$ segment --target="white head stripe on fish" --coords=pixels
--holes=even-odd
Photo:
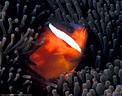
[[[59,38],[63,40],[69,45],[73,48],[77,50],[81,53],[81,49],[77,43],[68,35],[62,31],[53,26],[50,22],[49,25],[49,27],[54,34]]]

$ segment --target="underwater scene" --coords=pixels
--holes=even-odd
[[[0,96],[122,96],[122,0],[0,0]]]

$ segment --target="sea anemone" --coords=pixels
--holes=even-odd
[[[0,1],[0,94],[25,94],[29,93],[28,94],[32,93],[31,89],[32,83],[32,81],[29,75],[26,74],[23,62],[22,61],[26,61],[26,59],[24,60],[22,60],[22,57],[25,56],[26,52],[28,53],[30,46],[31,46],[35,43],[32,42],[37,38],[39,34],[36,30],[42,26],[46,21],[47,18],[49,14],[49,12],[45,6],[46,6],[44,2],[45,1],[38,0],[32,1],[34,0],[23,0],[25,1],[19,0],[9,0],[5,1],[4,0]],[[36,21],[40,20],[42,21],[38,22]]]
[[[84,58],[77,68],[76,71],[69,74],[65,79],[63,73],[59,78],[56,83],[57,84],[57,88],[52,88],[48,85],[47,88],[48,95],[51,94],[54,96],[84,96],[99,96],[104,95],[109,96],[116,95],[121,96],[122,85],[122,69],[121,71],[122,65],[122,36],[122,32],[121,34],[122,28],[122,1],[118,0],[115,1],[113,0],[65,0],[50,0],[49,5],[54,9],[55,9],[54,13],[51,14],[49,20],[52,21],[62,21],[72,23],[80,24],[87,28],[88,32],[88,40],[87,44],[86,51],[84,54]]]
[[[5,93],[12,94],[34,94],[34,96],[103,96],[101,95],[110,96],[121,96],[122,94],[122,51],[122,32],[121,34],[122,28],[122,1],[118,0],[58,0],[45,0],[47,1],[41,0],[24,0],[26,1],[18,0],[10,0],[8,1],[0,1],[0,41],[1,39],[0,46],[0,93],[5,94]],[[40,86],[40,80],[36,79],[37,83],[31,81],[36,78],[34,78],[31,76],[26,74],[27,68],[25,72],[26,67],[24,63],[29,61],[25,58],[31,50],[29,49],[34,43],[35,45],[34,41],[38,38],[39,33],[38,29],[42,26],[50,22],[62,22],[79,24],[83,26],[87,29],[88,33],[88,40],[82,61],[80,63],[74,72],[69,73],[67,77],[62,73],[59,78],[51,83],[45,81],[45,86]]]

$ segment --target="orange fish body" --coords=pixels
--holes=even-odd
[[[80,26],[71,24],[70,26],[73,28],[72,33],[69,33],[66,29],[66,25],[64,29],[63,25],[54,24],[50,25],[52,26],[60,31],[64,32],[65,34],[74,40],[81,49],[81,52],[80,52],[74,48],[73,48],[63,40],[61,38],[57,37],[57,35],[53,33],[50,27],[48,26],[45,27],[42,34],[40,36],[38,40],[38,44],[39,43],[44,39],[45,39],[43,44],[29,57],[31,61],[32,62],[37,65],[29,65],[30,68],[42,77],[47,81],[48,81],[48,79],[53,77],[57,78],[60,74],[66,72],[70,72],[74,69],[75,69],[78,64],[79,63],[83,53],[83,50],[85,46],[87,38],[87,33],[86,29]],[[71,43],[70,41],[69,43]]]

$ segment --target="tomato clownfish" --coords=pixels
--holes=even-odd
[[[47,81],[48,81],[48,79],[53,77],[56,78],[61,74],[66,72],[70,72],[75,69],[80,61],[83,54],[84,49],[87,39],[87,32],[85,28],[79,25],[75,24],[64,24],[66,23],[60,24],[55,24],[49,23],[48,26],[44,27],[43,30],[42,34],[39,37],[37,41],[39,43],[43,41],[43,39],[45,39],[42,45],[29,57],[30,61],[34,63],[36,65],[32,65],[30,64],[29,66],[32,70],[42,77]]]

